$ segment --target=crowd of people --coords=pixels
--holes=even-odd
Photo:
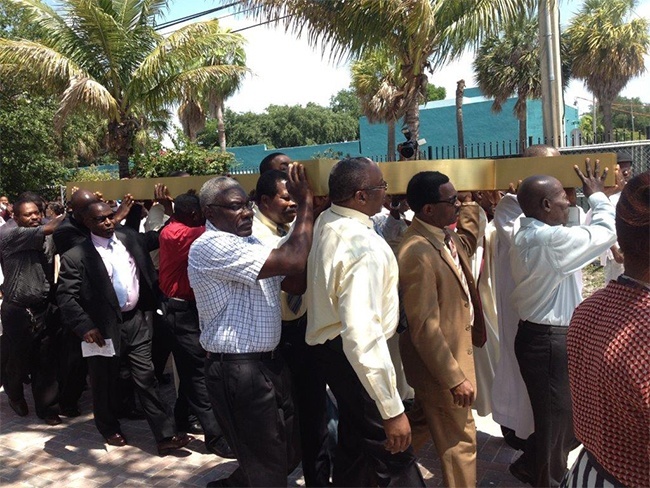
[[[477,445],[473,409],[501,424],[505,442],[523,452],[509,469],[521,483],[536,486],[650,486],[650,171],[632,177],[630,155],[619,155],[615,187],[604,188],[607,170],[586,160],[584,172],[576,166],[576,181],[590,204],[587,214],[576,206],[574,189],[547,175],[530,176],[508,191],[458,192],[448,176],[433,170],[414,174],[403,195],[392,195],[378,165],[366,157],[346,158],[332,166],[328,196],[313,196],[304,167],[278,152],[264,158],[255,190],[249,193],[231,176],[211,178],[200,188],[172,197],[163,185],[155,185],[153,201],[136,202],[127,194],[119,206],[84,188],[73,191],[66,211],[27,191],[12,203],[0,196],[0,260],[4,277],[1,308],[0,381],[16,415],[29,415],[23,385],[31,385],[36,415],[50,426],[80,415],[79,400],[89,381],[95,426],[108,445],[119,447],[129,444],[119,418],[146,418],[160,456],[183,448],[201,433],[209,453],[237,460],[238,468],[227,478],[212,481],[207,486],[286,486],[288,475],[301,463],[306,486],[425,486],[417,461],[418,449],[431,440],[440,459],[445,487],[477,486]],[[602,256],[607,269],[607,286],[582,303],[582,268]],[[158,389],[171,353],[177,394],[173,407],[161,400]],[[523,156],[558,156],[554,148],[532,145]],[[568,472],[568,454],[583,443],[576,465]]]

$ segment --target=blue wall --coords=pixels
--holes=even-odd
[[[233,153],[240,165],[233,169],[236,171],[257,171],[259,168],[259,164],[266,155],[275,152],[282,152],[294,160],[308,160],[317,157],[328,157],[335,158],[360,155],[359,141],[351,141],[349,142],[337,143],[274,149],[267,149],[266,145],[258,145],[228,148],[227,151]]]

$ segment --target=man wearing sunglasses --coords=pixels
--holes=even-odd
[[[400,245],[398,252],[400,290],[408,327],[400,336],[400,348],[407,380],[415,391],[415,403],[409,415],[413,428],[413,447],[417,450],[431,437],[441,461],[444,485],[450,487],[467,487],[476,485],[476,430],[471,410],[476,394],[476,379],[472,345],[482,347],[485,341],[483,316],[469,259],[474,253],[477,245],[479,229],[479,208],[468,193],[460,197],[447,176],[436,171],[424,171],[413,176],[407,187],[407,200],[415,216]],[[458,222],[456,231],[449,228]]]

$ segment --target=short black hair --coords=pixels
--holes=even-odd
[[[174,214],[179,217],[190,217],[194,211],[200,213],[201,209],[199,197],[194,193],[184,193],[177,196],[174,200]]]
[[[439,201],[440,195],[439,187],[450,181],[448,176],[437,171],[424,171],[418,173],[412,177],[407,186],[407,201],[411,209],[416,213],[421,212],[424,205]]]
[[[263,195],[273,198],[277,195],[278,191],[277,188],[278,182],[288,180],[288,174],[279,170],[269,170],[261,175],[258,180],[255,191],[255,201],[259,204],[260,201]]]
[[[368,182],[367,167],[374,162],[367,157],[356,157],[352,158],[346,158],[341,160],[335,164],[330,173],[328,182],[330,201],[333,203],[343,202],[353,197],[356,191],[367,186]]]
[[[647,269],[650,265],[650,255],[648,251],[650,246],[650,171],[647,171],[631,179],[626,185],[621,193],[616,209],[616,229],[619,245],[625,257],[639,266],[643,266]]]
[[[13,211],[17,216],[20,212],[20,207],[28,203],[34,203],[44,217],[45,200],[41,196],[31,191],[27,191],[20,194],[17,199],[13,204]]]
[[[280,152],[275,152],[269,154],[260,162],[259,169],[260,174],[263,174],[273,169],[271,165],[272,160],[276,158],[278,156],[285,155],[284,153]]]

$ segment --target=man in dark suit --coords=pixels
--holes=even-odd
[[[114,214],[108,205],[102,202],[90,203],[83,217],[84,223],[90,231],[90,239],[71,249],[62,256],[57,297],[63,320],[83,341],[104,347],[108,339],[112,340],[115,356],[89,356],[88,362],[93,398],[93,407],[96,426],[109,445],[122,446],[126,444],[118,418],[119,401],[118,382],[121,358],[126,359],[149,425],[156,439],[159,454],[163,455],[171,450],[183,447],[192,439],[187,436],[177,436],[174,422],[159,398],[151,357],[152,314],[156,307],[156,276],[148,251],[156,247],[158,242],[142,242],[146,238],[126,227],[115,231]],[[150,241],[156,238],[154,234],[148,236]]]
[[[400,291],[409,328],[400,336],[400,349],[407,381],[415,389],[415,404],[409,415],[413,431],[413,445],[416,450],[431,436],[441,461],[444,485],[450,487],[476,486],[476,431],[471,409],[476,393],[476,378],[472,344],[481,347],[485,341],[485,330],[480,303],[470,268],[469,257],[474,254],[478,240],[479,208],[469,194],[460,197],[446,175],[432,170],[416,174],[410,181],[407,188],[407,200],[415,216],[400,245],[398,253]],[[457,233],[450,229],[458,220]]]

